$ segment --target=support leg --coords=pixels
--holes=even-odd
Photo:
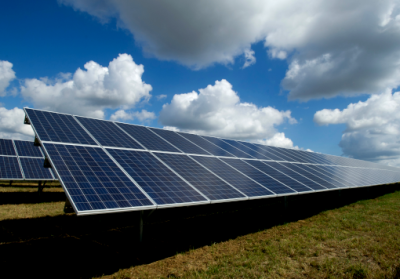
[[[284,198],[284,204],[285,210],[288,210],[289,205],[288,201],[288,197],[286,195]]]
[[[13,181],[11,179],[10,182],[9,186],[11,186]]]
[[[74,212],[71,203],[70,205],[70,200],[69,202],[68,198],[66,198],[64,209],[64,213],[72,213]]]
[[[139,241],[142,242],[143,234],[143,217],[144,213],[142,210],[140,213],[140,232]]]
[[[38,191],[39,195],[42,193],[43,189],[42,183],[40,180],[38,183]]]

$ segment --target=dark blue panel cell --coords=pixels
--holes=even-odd
[[[229,144],[220,139],[214,137],[202,136],[205,139],[219,147],[234,155],[239,158],[255,158]]]
[[[43,111],[29,109],[25,109],[31,121],[31,124],[35,129],[39,137],[43,141],[51,141],[56,142],[75,143],[82,144],[97,145],[93,140],[86,132],[76,121],[71,115],[62,114]]]
[[[238,141],[232,140],[223,139],[223,141],[245,152],[255,158],[260,159],[266,160],[270,160],[270,158],[254,150]],[[237,156],[236,153],[235,155]]]
[[[201,154],[208,155],[211,154],[196,145],[189,141],[185,138],[176,133],[176,132],[163,129],[158,129],[148,128],[178,148],[184,152],[190,154]]]
[[[53,177],[51,173],[49,168],[44,168],[44,158],[27,158],[21,157],[23,158],[20,158],[21,165],[26,179],[49,180],[53,180]]]
[[[267,162],[263,161],[246,160],[246,162],[250,164],[261,171],[267,174],[273,178],[279,181],[285,185],[298,192],[304,192],[311,191],[313,190],[309,188],[285,174],[275,169],[268,165],[267,166]]]
[[[354,186],[363,186],[370,185],[370,183],[366,181],[363,177],[357,176],[353,171],[354,168],[349,167],[329,166],[323,166],[323,168],[331,173],[340,177],[345,181],[346,181]]]
[[[112,149],[106,149],[118,162],[125,170],[142,188],[157,204],[161,205],[170,204],[189,203],[194,202],[207,201],[204,197],[169,169],[150,153],[148,152],[131,151]]]
[[[336,166],[335,168],[331,168],[328,166],[315,166],[318,170],[328,173],[332,174],[337,181],[347,186],[351,187],[356,186],[353,182],[344,178],[341,173],[336,171],[337,170]]]
[[[14,140],[15,145],[17,149],[18,153],[19,156],[38,157],[44,158],[43,157],[43,155],[40,149],[41,149],[40,146],[35,146],[33,142],[27,141]]]
[[[318,161],[319,164],[323,164],[332,165],[332,162],[331,161],[326,159],[324,155],[323,157],[323,154],[313,152],[309,152],[308,156],[313,158]]]
[[[327,189],[309,178],[290,169],[279,163],[275,162],[267,162],[264,164],[267,164],[285,174],[298,181],[310,188],[314,190],[320,190]]]
[[[256,181],[273,192],[277,194],[284,194],[293,193],[297,192],[293,190],[284,185],[280,182],[276,180],[265,174],[259,170],[248,164],[244,160],[234,159],[226,159],[222,159],[222,160],[239,171]]]
[[[115,123],[144,146],[148,149],[151,150],[165,151],[182,153],[169,143],[161,138],[157,135],[145,127],[141,126],[125,124],[121,123]]]
[[[106,121],[80,117],[76,117],[83,125],[94,137],[100,144],[104,146],[117,147],[123,147],[137,149],[145,149],[138,144],[138,143],[119,128],[111,121]]]
[[[69,194],[78,211],[82,212],[94,210],[109,209],[138,209],[154,205],[123,172],[105,152],[100,148],[53,144],[49,144],[45,143],[44,146],[47,151],[55,169],[58,173],[65,189]]]
[[[270,191],[264,187],[245,176],[230,166],[223,162],[219,159],[214,157],[190,156],[198,162],[226,181],[249,197],[254,197],[275,195]],[[226,159],[229,160],[236,160],[234,159]]]
[[[297,154],[298,153],[310,163],[317,164],[324,164],[329,163],[329,162],[322,159],[323,158],[319,158],[316,156],[314,156],[312,155],[317,153],[307,151],[297,150]]]
[[[266,160],[272,160],[283,161],[283,159],[267,151],[261,147],[263,145],[253,143],[245,142],[239,142],[243,145],[244,145],[258,153],[264,155],[262,156],[266,157]]]
[[[281,148],[275,147],[277,151],[278,150],[282,153],[292,158],[297,162],[304,163],[313,163],[307,160],[303,157],[297,152],[294,150],[289,149],[285,148]]]
[[[23,178],[20,169],[17,157],[14,157],[0,156],[0,179],[5,179],[9,180],[16,179],[21,179]]]
[[[16,156],[16,153],[13,145],[12,140],[6,139],[0,139],[0,155],[3,155]]]
[[[300,167],[306,169],[304,170],[308,170],[310,169],[316,173],[318,175],[319,173],[324,180],[326,177],[330,179],[329,182],[340,188],[345,187],[347,187],[346,184],[343,184],[340,178],[336,176],[335,176],[328,172],[322,169],[315,165],[303,165]]]
[[[184,133],[177,133],[208,152],[213,155],[218,156],[234,157],[234,156],[223,149],[213,144],[208,141],[197,135]]]
[[[185,155],[180,155],[161,153],[157,153],[156,156],[158,157],[173,169],[186,180],[190,183],[211,200],[222,200],[244,198],[245,196],[236,190],[216,176],[192,159]]]
[[[262,148],[266,149],[268,152],[272,153],[288,162],[295,162],[298,161],[285,153],[280,150],[282,149],[275,148],[277,147],[263,145]]]
[[[307,171],[300,167],[302,166],[301,164],[289,163],[281,163],[281,164],[290,169],[291,169],[312,180],[329,189],[337,188],[338,187],[331,183],[330,183],[328,178],[326,179],[321,178],[321,175],[319,175],[311,170],[309,170]]]

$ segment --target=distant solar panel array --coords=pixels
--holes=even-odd
[[[41,146],[35,146],[33,142],[18,140],[4,139],[0,139],[0,180],[6,180],[10,181],[19,180],[30,180],[28,181],[36,180],[40,181],[55,180],[52,171],[48,168],[44,168],[44,155],[41,150]]]
[[[252,143],[191,134],[122,123],[95,119],[25,108],[27,123],[31,124],[39,141],[77,214],[93,214],[151,209],[274,197],[392,183],[400,181],[400,173],[398,168],[352,159],[299,150],[281,148]]]

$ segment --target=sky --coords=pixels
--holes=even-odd
[[[0,138],[33,139],[31,126],[23,124],[24,115],[23,107],[28,107],[214,136],[237,139],[290,148],[297,148],[391,165],[400,167],[400,1],[388,0],[340,0],[334,1],[310,0],[305,3],[293,0],[271,1],[206,0],[200,1],[172,0],[168,1],[90,0],[61,0],[25,1],[15,0],[2,3],[0,11]]]

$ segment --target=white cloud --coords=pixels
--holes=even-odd
[[[298,149],[298,146],[294,147],[291,139],[285,137],[285,135],[282,131],[282,133],[277,133],[270,138],[268,139],[254,141],[257,143],[263,144],[266,145],[281,147],[288,148],[294,148]]]
[[[250,49],[246,49],[244,52],[245,60],[245,62],[242,68],[244,68],[243,69],[256,63],[256,58],[254,56],[255,52],[254,51]]]
[[[30,125],[23,124],[25,116],[25,114],[23,110],[16,107],[13,109],[8,110],[4,107],[0,107],[0,138],[18,139],[29,140],[33,141],[34,135],[33,131]]]
[[[54,80],[46,78],[38,79],[26,79],[21,87],[21,93],[24,98],[34,104],[35,108],[51,110],[61,112],[65,112],[100,118],[104,118],[104,109],[109,108],[114,109],[118,108],[125,109],[129,109],[141,102],[145,102],[151,97],[150,92],[152,89],[151,85],[145,83],[142,79],[142,75],[144,71],[143,65],[137,65],[133,60],[131,56],[127,54],[121,54],[109,63],[108,67],[104,67],[93,61],[87,62],[84,66],[84,70],[78,68],[74,74],[68,74],[62,73]]]
[[[197,69],[206,67],[214,63],[230,64],[234,62],[235,57],[246,53],[253,43],[263,41],[271,58],[288,59],[289,69],[282,83],[283,88],[290,91],[289,98],[303,100],[341,95],[350,95],[378,93],[387,88],[395,88],[400,85],[400,11],[399,0],[340,0],[334,1],[310,0],[306,3],[294,0],[269,1],[249,0],[194,1],[174,0],[167,1],[91,0],[59,0],[60,2],[95,16],[103,22],[116,17],[119,26],[128,29],[147,54],[165,60],[172,60]]]
[[[124,110],[119,110],[115,112],[115,113],[111,115],[110,119],[114,121],[119,120],[132,120],[137,119],[141,121],[142,122],[149,120],[155,119],[156,118],[156,114],[155,116],[154,112],[150,112],[144,109],[139,112],[140,111],[131,112],[127,112]]]
[[[343,133],[340,145],[344,154],[354,158],[379,162],[400,166],[400,143],[399,139],[400,133],[400,91],[392,94],[391,90],[387,90],[379,95],[374,95],[364,102],[360,102],[353,104],[349,104],[347,108],[342,110],[336,109],[332,110],[328,109],[324,109],[315,113],[314,120],[318,125],[341,124],[346,124],[346,129]]]
[[[170,129],[174,127],[180,130],[194,133],[218,136],[226,138],[245,139],[253,140],[271,138],[277,133],[275,126],[279,125],[287,121],[292,124],[297,122],[291,115],[291,111],[280,111],[271,107],[259,107],[250,103],[240,102],[240,98],[236,92],[232,90],[232,85],[226,80],[220,81],[216,81],[214,85],[208,85],[206,88],[200,89],[198,93],[194,91],[189,93],[175,95],[170,103],[163,105],[163,109],[160,113],[159,121]]]
[[[0,59],[0,97],[4,97],[6,95],[6,91],[5,90],[9,85],[12,80],[15,79],[15,72],[12,70],[13,64],[7,61],[1,61]]]
[[[157,100],[161,100],[167,98],[167,95],[163,94],[158,95],[156,96]]]

